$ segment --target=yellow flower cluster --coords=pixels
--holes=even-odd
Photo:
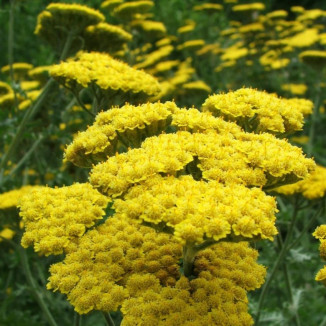
[[[258,252],[250,248],[247,243],[229,243],[221,242],[210,249],[206,249],[198,255],[194,263],[197,278],[190,280],[182,276],[173,287],[161,287],[158,281],[151,275],[135,275],[129,278],[126,286],[131,296],[124,301],[121,310],[124,316],[121,326],[143,325],[189,326],[194,325],[198,326],[215,325],[235,326],[252,325],[253,321],[248,312],[248,301],[246,292],[260,287],[263,282],[266,273],[265,268],[256,263]]]
[[[205,3],[201,5],[197,5],[193,7],[193,10],[196,11],[205,11],[212,12],[219,11],[223,10],[223,6],[219,4],[209,3]]]
[[[165,45],[167,46],[164,46],[155,51],[151,52],[151,53],[145,56],[144,60],[140,63],[136,64],[134,67],[138,69],[145,68],[149,67],[153,65],[159,61],[163,58],[169,55],[173,50],[173,46],[169,45]]]
[[[277,231],[274,225],[275,220],[276,204],[275,199],[266,195],[261,189],[257,188],[250,189],[242,185],[223,185],[218,182],[195,181],[191,176],[172,177],[162,177],[157,175],[131,188],[123,198],[115,200],[113,207],[116,212],[128,218],[136,219],[150,224],[151,226],[162,225],[172,228],[175,238],[183,244],[190,243],[200,244],[207,239],[219,240],[241,238],[268,239],[272,240]]]
[[[11,88],[9,84],[0,81],[0,108],[3,109],[9,108],[14,104],[15,98],[14,92],[12,88]]]
[[[96,24],[105,20],[104,15],[98,11],[83,5],[77,4],[54,3],[50,3],[43,12],[40,13],[37,19],[37,25],[34,33],[48,40],[48,41],[55,40],[55,37],[67,35],[68,31],[74,35],[79,35],[87,26]]]
[[[85,183],[55,189],[47,187],[30,191],[27,195],[22,198],[19,204],[21,216],[25,226],[25,232],[22,238],[22,247],[27,247],[33,245],[35,251],[47,256],[51,254],[60,254],[71,250],[74,243],[85,233],[86,229],[94,225],[96,221],[102,219],[105,214],[105,209],[110,199],[102,195],[89,184]]]
[[[241,126],[247,131],[262,132],[268,132],[278,134],[289,133],[302,129],[304,119],[302,111],[304,106],[308,104],[311,112],[313,105],[312,101],[297,99],[294,101],[278,98],[276,95],[248,88],[244,88],[236,91],[223,94],[212,95],[203,103],[203,111],[210,111],[216,116],[221,116],[228,120],[237,122]]]
[[[179,268],[178,264],[182,251],[181,246],[168,235],[163,233],[157,234],[153,229],[145,227],[116,215],[115,217],[109,218],[106,222],[94,229],[87,232],[80,240],[77,247],[72,248],[63,261],[55,264],[50,267],[51,274],[47,288],[66,294],[69,300],[79,314],[84,314],[92,310],[109,311],[116,311],[130,294],[126,286],[127,280],[135,275],[150,274],[163,286],[173,286],[179,277]]]
[[[191,174],[196,178],[202,178],[206,180],[217,181],[224,183],[238,183],[250,186],[263,186],[274,187],[283,183],[291,183],[304,178],[310,172],[315,168],[314,160],[304,157],[300,148],[292,146],[285,140],[280,140],[269,134],[253,134],[241,132],[235,137],[229,134],[219,134],[214,131],[192,134],[185,131],[180,131],[173,134],[164,134],[146,139],[142,144],[141,148],[129,150],[127,153],[119,154],[114,157],[109,158],[106,162],[96,165],[91,172],[90,181],[93,186],[110,195],[118,196],[127,191],[129,187],[138,182],[152,177],[156,174],[168,174],[173,175],[185,173]]]
[[[122,50],[126,42],[130,41],[132,39],[132,35],[120,27],[106,23],[102,22],[100,24],[88,26],[84,32],[85,48],[91,51],[106,52],[114,54],[114,52]]]
[[[160,89],[158,82],[153,77],[146,73],[132,68],[126,64],[115,59],[107,54],[94,52],[90,53],[81,52],[76,58],[61,63],[52,67],[50,72],[52,77],[65,86],[71,89],[80,88],[86,88],[92,84],[96,85],[104,92],[116,91],[120,90],[124,93],[131,93],[135,95],[150,96],[156,95]]]
[[[320,240],[320,245],[319,249],[321,258],[325,260],[326,260],[326,225],[319,225],[321,226],[317,227],[313,234],[313,235],[316,239]],[[317,274],[315,278],[315,280],[321,282],[326,286],[326,266],[324,266]]]
[[[326,64],[326,51],[310,50],[309,50],[302,52],[299,56],[300,60],[306,63],[319,68],[325,66]]]
[[[278,193],[285,195],[292,195],[296,193],[300,193],[306,198],[310,200],[321,198],[325,196],[326,190],[326,168],[321,166],[317,166],[315,170],[308,177],[303,180],[293,184],[287,185],[274,189]]]
[[[142,13],[148,12],[154,5],[153,1],[147,0],[139,0],[137,1],[129,1],[121,4],[117,6],[113,9],[112,14],[117,17],[124,19],[130,19],[137,14]]]
[[[105,160],[108,155],[114,154],[121,145],[135,147],[139,147],[142,141],[147,137],[158,134],[164,130],[171,119],[171,114],[178,109],[173,102],[159,103],[149,103],[136,106],[127,104],[119,108],[113,108],[108,111],[99,113],[93,125],[89,127],[86,131],[78,133],[73,142],[69,145],[65,151],[65,158],[78,166],[90,166],[96,162]]]
[[[33,190],[40,190],[44,188],[45,187],[37,186],[33,186],[27,185],[29,186],[24,186],[18,189],[13,190],[0,194],[0,208],[1,210],[13,208],[17,207],[21,198],[26,195]]]
[[[255,11],[260,11],[265,10],[265,6],[263,3],[257,2],[258,3],[242,4],[236,5],[232,7],[232,11],[237,12]]]

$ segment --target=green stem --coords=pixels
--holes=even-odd
[[[19,162],[10,172],[8,175],[8,177],[12,176],[25,162],[30,156],[34,151],[42,140],[43,140],[43,136],[40,136],[35,142],[32,146]]]
[[[29,284],[30,288],[34,295],[36,300],[38,303],[46,318],[48,322],[51,326],[58,326],[43,299],[41,294],[39,293],[37,284],[36,283],[32,275],[25,249],[18,245],[13,241],[0,236],[0,238],[8,243],[13,246],[13,247],[18,253],[20,257],[23,272],[24,272],[28,284]]]
[[[10,159],[12,154],[23,137],[22,136],[27,124],[31,118],[41,107],[50,91],[55,83],[54,79],[51,78],[47,83],[44,88],[40,96],[38,97],[33,106],[30,107],[26,112],[17,130],[16,134],[12,140],[7,151],[3,156],[0,165],[0,185],[2,182],[2,178],[5,166]]]
[[[284,243],[274,264],[272,268],[271,272],[264,285],[261,292],[258,303],[257,311],[255,319],[255,326],[258,326],[261,313],[261,311],[264,301],[265,297],[273,279],[275,277],[277,270],[282,262],[288,251],[288,244],[292,236],[295,225],[298,215],[299,208],[298,205],[298,199],[296,196],[296,201],[295,203],[291,221]]]
[[[81,326],[81,322],[82,318],[81,317],[83,316],[79,315],[76,311],[74,314],[74,326]]]
[[[108,326],[115,326],[115,324],[109,312],[103,312],[103,315],[105,319]]]
[[[312,115],[311,116],[311,124],[309,132],[309,138],[306,151],[308,156],[311,156],[313,151],[313,147],[315,135],[316,122],[317,124],[319,114],[320,98],[320,81],[319,79],[317,86],[316,94],[316,98],[314,102],[314,106]]]
[[[78,92],[75,92],[73,93],[78,103],[85,112],[86,112],[93,117],[95,117],[95,114],[94,114],[86,108],[84,104],[81,100],[79,95]]]
[[[14,91],[14,108],[16,108],[18,103],[17,94],[16,83],[14,77],[14,72],[13,68],[14,58],[13,52],[14,44],[14,11],[16,3],[15,0],[11,0],[10,3],[9,21],[8,34],[8,60],[10,79],[11,83],[13,91]]]
[[[183,272],[186,277],[189,278],[193,275],[193,264],[195,257],[196,253],[198,252],[193,244],[186,244],[183,249]]]
[[[289,250],[298,244],[304,235],[308,233],[307,232],[324,210],[324,208],[322,207],[310,218],[309,222],[304,228],[301,232],[292,243],[288,245],[288,250]]]
[[[61,61],[66,59],[69,53],[70,48],[72,43],[75,36],[73,35],[76,34],[72,31],[68,33],[66,41],[64,46],[59,60]]]
[[[294,317],[296,326],[300,326],[301,324],[300,320],[296,307],[294,307],[293,293],[292,289],[292,285],[289,272],[288,270],[288,266],[287,265],[283,263],[282,266],[284,276],[285,284],[286,282],[286,287],[288,294],[289,299],[292,307],[295,309],[294,313]],[[277,238],[278,242],[278,247],[281,249],[283,246],[284,245],[281,237],[279,233]]]

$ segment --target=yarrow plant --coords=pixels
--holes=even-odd
[[[285,276],[289,274],[284,262],[286,255],[304,235],[324,210],[325,184],[325,169],[311,157],[315,130],[310,134],[307,157],[302,148],[294,145],[293,134],[304,131],[305,118],[312,114],[310,125],[314,128],[319,113],[311,100],[300,97],[287,98],[251,87],[234,87],[229,91],[211,91],[218,88],[200,79],[196,67],[200,56],[219,55],[220,64],[215,70],[216,75],[243,60],[258,58],[263,71],[285,68],[291,60],[282,55],[288,52],[283,40],[288,40],[292,47],[305,47],[297,39],[309,39],[318,34],[318,29],[296,30],[279,41],[270,36],[265,48],[255,48],[255,36],[287,17],[287,12],[273,12],[260,19],[255,19],[266,9],[263,3],[237,4],[226,0],[224,5],[207,3],[193,6],[195,15],[222,15],[225,7],[234,16],[246,16],[244,25],[234,20],[232,29],[220,33],[221,39],[233,34],[232,45],[208,44],[205,39],[188,37],[197,27],[196,22],[190,19],[177,29],[179,38],[169,34],[170,30],[151,13],[155,5],[153,1],[105,0],[100,7],[112,16],[109,23],[100,11],[78,4],[51,3],[38,15],[35,34],[47,42],[56,52],[56,63],[37,67],[27,63],[11,63],[0,70],[9,76],[10,83],[0,82],[0,106],[8,111],[4,125],[16,114],[24,114],[17,130],[12,129],[0,161],[0,184],[6,190],[0,196],[0,213],[7,214],[19,219],[14,227],[5,224],[0,231],[0,241],[10,244],[19,254],[27,281],[44,315],[51,326],[57,325],[30,270],[28,255],[34,250],[36,260],[46,259],[48,272],[43,289],[61,293],[75,310],[75,325],[80,325],[80,316],[92,313],[102,313],[108,325],[164,325],[169,326],[214,325],[237,326],[258,325],[265,297],[278,268],[283,266]],[[22,169],[33,157],[42,140],[55,151],[57,168],[48,173],[46,160],[38,159],[34,168]],[[278,255],[273,266],[267,270],[263,255],[259,257],[260,245],[273,242],[278,244]],[[324,59],[322,51],[302,51],[299,64],[315,65]],[[301,212],[308,207],[314,207],[316,213],[300,233],[295,224]],[[306,85],[287,82],[279,89],[300,96],[308,90]],[[25,142],[23,136],[34,119],[44,123],[43,127],[37,124],[34,130],[47,129],[42,138],[32,134]],[[321,257],[325,258],[325,225],[320,225],[313,234],[319,240]],[[29,145],[32,139],[34,143],[19,161],[15,162],[15,152],[20,144]],[[23,187],[11,191],[11,177],[16,174],[21,178]],[[258,301],[252,304],[250,293],[262,287]],[[316,280],[326,284],[325,267],[316,275]],[[286,278],[289,301],[294,304],[291,282]],[[281,214],[287,214],[285,222],[277,223]],[[296,314],[292,320],[301,325]],[[299,239],[291,241],[295,232]],[[182,98],[187,105],[179,104]]]

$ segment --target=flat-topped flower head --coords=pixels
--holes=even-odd
[[[13,90],[9,84],[5,82],[0,81],[0,96],[6,95],[14,92],[13,91]]]
[[[118,51],[123,50],[126,43],[132,39],[132,35],[120,27],[103,22],[96,25],[92,25],[87,27],[84,33],[85,49],[90,51],[107,52],[113,54]]]
[[[126,153],[119,154],[93,167],[90,176],[90,182],[102,192],[116,197],[122,195],[131,187],[137,183],[151,178],[155,175],[170,175],[191,174],[196,180],[219,181],[225,184],[243,184],[247,186],[262,186],[270,188],[304,179],[315,167],[314,160],[305,158],[300,148],[291,145],[285,140],[281,140],[272,135],[264,133],[260,135],[241,132],[235,134],[231,132],[219,134],[216,130],[209,130],[204,133],[190,133],[186,131],[179,131],[174,134],[162,134],[156,137],[147,138],[142,144],[140,148],[130,150]]]
[[[130,24],[132,27],[140,30],[141,34],[144,34],[145,39],[156,40],[165,36],[167,32],[167,30],[165,26],[162,22],[150,20],[137,19],[137,20],[132,21]]]
[[[127,104],[119,108],[112,108],[108,111],[99,113],[93,125],[89,127],[86,131],[78,133],[72,142],[65,151],[65,158],[76,165],[81,166],[90,166],[95,163],[106,160],[108,156],[113,155],[123,146],[125,150],[129,147],[139,147],[144,139],[148,137],[160,134],[171,123],[172,115],[177,109],[175,102],[157,103],[148,103],[137,106]]]
[[[243,185],[232,184],[227,186],[217,182],[196,181],[190,176],[172,177],[163,177],[156,175],[133,187],[124,195],[123,199],[117,199],[112,206],[116,212],[128,218],[135,219],[154,227],[170,229],[175,238],[183,244],[201,244],[206,240],[217,241],[221,240],[254,239],[267,239],[272,240],[277,231],[275,225],[276,200],[272,197],[266,196],[264,192],[258,188],[249,189]]]
[[[21,80],[25,79],[30,69],[31,70],[33,67],[33,65],[28,63],[20,62],[15,62],[17,63],[13,63],[12,67],[15,81],[16,80]],[[10,66],[8,65],[1,67],[1,72],[7,75],[11,74],[10,73]]]
[[[182,254],[182,247],[167,234],[158,234],[151,228],[142,226],[118,215],[108,219],[101,225],[87,232],[80,240],[77,246],[70,251],[62,262],[50,266],[50,276],[47,288],[66,294],[69,301],[80,315],[93,310],[106,311],[116,311],[130,295],[127,285],[129,279],[138,276],[151,274],[160,286],[174,285],[180,276],[178,263]]]
[[[21,198],[29,193],[33,190],[38,190],[44,188],[41,186],[35,186],[27,185],[29,186],[24,186],[18,189],[11,190],[0,194],[0,209],[3,210],[12,208],[16,208],[19,204]]]
[[[196,80],[198,81],[189,82],[182,85],[182,88],[187,91],[192,92],[198,92],[198,93],[202,92],[207,94],[212,92],[212,90],[205,82],[201,80]]]
[[[326,64],[326,51],[314,50],[308,50],[300,53],[299,58],[301,61],[307,64],[317,68],[319,69],[324,67]]]
[[[211,13],[217,12],[223,10],[223,6],[219,4],[209,3],[204,3],[206,4],[198,5],[194,6],[193,9],[195,11],[202,11],[206,12]]]
[[[101,3],[101,7],[102,9],[106,9],[111,11],[112,10],[116,7],[124,2],[124,0],[106,0]]]
[[[135,15],[148,12],[154,5],[153,1],[141,0],[139,1],[131,1],[125,2],[117,6],[116,5],[111,14],[119,18],[128,20],[132,19]]]
[[[143,101],[149,97],[155,95],[159,92],[160,88],[159,84],[154,77],[142,71],[137,70],[129,66],[125,63],[117,60],[107,54],[95,52],[88,53],[84,52],[80,52],[76,57],[68,60],[52,67],[50,72],[51,76],[66,87],[74,91],[78,91],[91,85],[98,89],[97,97],[100,97],[102,102],[99,107],[105,108],[107,100],[112,101],[112,97],[118,93],[128,99],[129,102],[134,101]]]
[[[40,13],[37,18],[37,25],[34,33],[46,41],[50,43],[53,47],[59,51],[62,51],[68,35],[72,38],[73,42],[70,53],[72,53],[81,48],[82,44],[76,37],[79,37],[87,26],[97,24],[105,20],[104,15],[97,10],[91,8],[84,5],[76,4],[52,3],[47,6],[45,10]]]
[[[293,101],[285,99],[279,98],[275,95],[249,88],[244,88],[224,94],[211,95],[203,104],[203,111],[210,111],[216,116],[220,116],[226,119],[237,123],[247,131],[259,133],[262,132],[269,132],[277,135],[284,134],[288,134],[302,129],[304,118],[303,111],[307,111],[304,108],[308,102],[311,111],[313,104],[310,100],[297,100]]]
[[[303,195],[302,196],[309,200],[319,199],[325,196],[326,190],[326,168],[321,166],[317,165],[316,169],[309,176],[303,180],[293,184],[287,185],[274,189],[278,193],[288,196],[298,193]]]
[[[143,322],[147,325],[160,325],[175,326],[194,325],[203,326],[207,325],[248,326],[253,324],[252,318],[248,312],[248,303],[247,292],[260,287],[264,281],[266,271],[264,267],[256,262],[258,254],[256,250],[249,247],[247,243],[227,243],[223,242],[203,251],[197,256],[194,264],[196,277],[190,281],[182,275],[175,285],[163,287],[153,275],[135,275],[130,277],[126,286],[129,292],[129,298],[125,300],[122,306],[123,320],[121,325],[126,326],[138,325]]]
[[[235,5],[232,7],[232,11],[237,12],[243,13],[244,12],[261,11],[265,10],[265,6],[263,3],[257,2],[258,3],[254,3],[244,4]]]
[[[45,187],[33,190],[23,197],[19,203],[20,211],[20,215],[24,223],[25,231],[22,240],[22,246],[26,248],[33,245],[35,251],[47,256],[53,254],[55,255],[70,251],[76,241],[85,233],[86,229],[94,225],[96,221],[102,219],[105,214],[105,209],[110,201],[108,197],[102,195],[88,183],[80,184],[77,183],[71,186],[56,188]]]

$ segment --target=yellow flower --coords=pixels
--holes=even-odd
[[[174,48],[170,45],[165,45],[167,46],[160,47],[159,49],[152,52],[146,55],[143,61],[133,66],[137,69],[147,68],[155,64],[159,61],[168,56],[171,54]]]
[[[3,238],[9,240],[10,240],[14,237],[15,233],[13,230],[7,227],[4,228],[4,229],[0,231],[0,242],[4,241],[3,240]]]
[[[232,11],[237,12],[254,11],[260,11],[265,10],[265,5],[262,3],[257,2],[257,3],[244,4],[240,5],[236,5],[232,7]]]
[[[296,95],[301,95],[305,94],[307,90],[307,86],[304,84],[282,84],[281,87],[283,90],[288,91],[293,94]]]
[[[248,131],[261,132],[268,132],[277,134],[290,133],[302,129],[304,119],[302,102],[298,99],[294,101],[279,98],[275,95],[248,88],[244,88],[236,91],[224,94],[210,95],[203,105],[203,111],[210,111],[216,116],[221,116],[230,121],[234,121]],[[311,110],[313,106],[312,101],[303,100],[303,102],[309,104]]]
[[[78,166],[90,166],[94,163],[105,160],[108,155],[114,155],[120,146],[130,147],[139,147],[142,141],[147,137],[159,134],[171,121],[171,114],[177,110],[176,105],[172,102],[164,103],[149,103],[137,106],[127,104],[120,108],[113,108],[106,112],[99,113],[96,118],[95,123],[84,132],[78,133],[73,142],[69,145],[65,151],[65,158]]]
[[[283,186],[275,189],[275,191],[281,194],[288,195],[292,195],[295,193],[300,193],[306,198],[310,200],[318,199],[324,197],[326,192],[326,168],[318,165],[313,173],[303,180],[293,184]]]
[[[108,219],[101,225],[87,232],[80,240],[77,246],[72,248],[63,261],[52,265],[50,269],[50,276],[47,288],[66,294],[68,299],[78,313],[84,314],[92,310],[109,311],[116,311],[126,299],[130,296],[127,284],[130,278],[135,278],[150,273],[156,281],[158,286],[174,285],[179,277],[179,268],[178,263],[183,249],[167,234],[158,234],[150,228],[145,227],[117,215]]]
[[[25,78],[28,73],[33,67],[31,64],[22,62],[16,62],[18,63],[13,63],[12,67],[14,74],[14,79],[19,80],[21,80]],[[8,65],[1,67],[1,72],[7,75],[11,74],[10,73],[10,66]]]
[[[209,3],[204,3],[206,4],[198,5],[194,6],[193,9],[195,11],[201,11],[214,12],[223,10],[223,6],[219,4]]]
[[[253,321],[248,312],[248,305],[247,292],[260,287],[264,281],[265,273],[265,268],[256,263],[258,252],[250,248],[247,243],[227,243],[223,242],[199,253],[194,263],[196,277],[191,280],[181,276],[174,286],[161,286],[153,275],[135,275],[130,277],[126,286],[130,294],[129,298],[123,302],[121,310],[123,314],[122,326],[138,325],[142,322],[147,325],[167,325],[172,326],[195,325],[201,326],[210,325],[222,325],[229,326],[252,325]]]
[[[117,51],[123,50],[125,44],[132,39],[132,35],[124,30],[120,27],[112,25],[105,23],[98,23],[100,24],[89,26],[87,27],[84,33],[85,47],[87,50],[92,51],[107,52],[113,54]]]
[[[119,18],[126,19],[132,19],[133,16],[140,13],[145,13],[149,11],[154,5],[153,1],[139,0],[141,1],[131,1],[120,4],[113,9],[112,14],[115,16]]]
[[[0,81],[0,98],[4,95],[6,95],[12,93],[13,93],[13,91],[11,87],[8,83]]]
[[[201,39],[197,39],[199,40],[191,40],[187,41],[182,44],[181,44],[176,48],[179,50],[197,50],[203,46],[205,45],[205,41]]]
[[[326,64],[326,51],[310,50],[306,50],[308,51],[301,52],[299,56],[299,59],[305,63],[316,67],[319,68],[323,68]]]
[[[182,88],[189,91],[193,92],[194,91],[202,91],[206,93],[211,93],[212,91],[212,90],[204,81],[198,80],[197,81],[191,82],[186,83],[182,85]]]
[[[52,77],[70,89],[79,89],[89,87],[91,84],[98,87],[104,102],[101,106],[103,107],[108,99],[112,102],[112,97],[116,91],[120,91],[134,100],[140,100],[157,94],[160,89],[159,85],[155,78],[144,72],[135,69],[122,62],[112,58],[108,54],[93,52],[89,53],[81,52],[75,59],[71,59],[65,62],[52,66],[50,73]]]
[[[249,238],[272,240],[277,231],[274,225],[276,208],[276,203],[274,198],[266,196],[263,191],[258,188],[250,189],[242,185],[233,184],[224,186],[218,182],[195,181],[191,176],[175,177],[163,177],[156,175],[134,186],[120,199],[115,200],[113,207],[117,213],[127,217],[137,219],[153,226],[172,228],[173,235],[183,244],[190,243],[201,244],[207,239],[218,241],[222,239]]]
[[[33,186],[27,185],[29,186],[24,186],[18,189],[11,190],[7,192],[0,194],[0,209],[4,210],[5,209],[14,208],[18,206],[21,198],[33,190],[40,189],[44,188],[40,186]]]
[[[30,191],[27,195],[22,198],[19,204],[21,216],[25,226],[25,232],[22,238],[22,247],[27,247],[33,245],[35,251],[47,256],[51,254],[57,255],[72,249],[74,243],[85,233],[86,229],[94,225],[97,220],[102,219],[105,214],[105,209],[110,199],[102,195],[89,184],[76,184],[71,186],[53,189],[48,187],[44,187]]]

